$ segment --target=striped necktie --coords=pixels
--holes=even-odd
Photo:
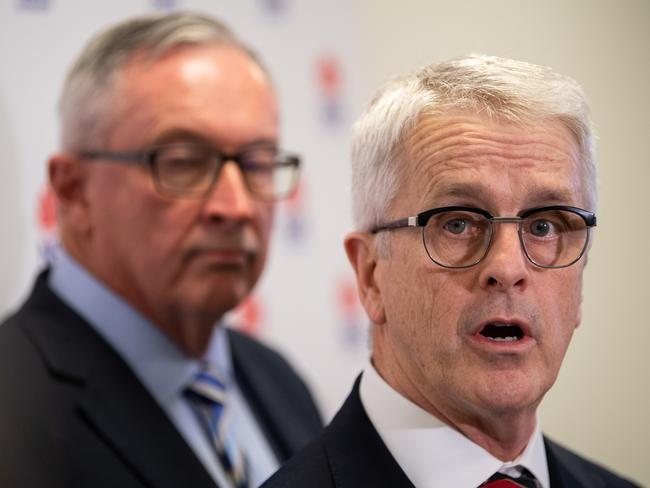
[[[503,473],[497,472],[478,488],[539,488],[539,485],[535,477],[527,469],[523,468],[520,478],[514,478]]]
[[[218,372],[208,364],[205,364],[201,370],[187,387],[185,391],[186,397],[189,399],[208,435],[223,469],[235,488],[249,488],[247,461],[243,452],[238,448],[229,432],[229,425],[226,406],[227,402],[227,391],[225,383],[220,377]]]

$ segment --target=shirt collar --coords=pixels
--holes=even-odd
[[[492,455],[459,432],[400,395],[381,378],[372,365],[368,363],[361,378],[360,397],[366,413],[388,449],[414,485],[420,487],[456,486],[461,487],[476,487],[498,471],[506,472],[515,465],[522,465],[532,472],[544,488],[550,488],[549,475],[543,438],[538,421],[534,432],[524,452],[514,461],[505,463]]]
[[[200,368],[200,360],[189,357],[154,324],[96,278],[59,247],[56,252],[52,271],[49,276],[49,286],[59,297],[85,319],[94,330],[107,341],[129,366],[145,387],[165,410],[181,395],[183,390]],[[211,361],[227,381],[233,378],[231,358],[227,335],[222,327],[216,327],[216,331],[213,335],[203,360]]]

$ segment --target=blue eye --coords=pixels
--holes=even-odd
[[[530,228],[530,233],[538,237],[543,237],[548,235],[552,231],[553,227],[551,223],[547,220],[540,220],[535,221],[531,223]]]
[[[450,232],[458,235],[464,233],[467,228],[467,220],[459,218],[455,218],[450,220],[445,223],[443,227]]]

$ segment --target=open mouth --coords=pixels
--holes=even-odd
[[[495,342],[512,342],[520,340],[524,337],[524,333],[520,326],[514,324],[496,322],[487,324],[480,330],[479,334]]]

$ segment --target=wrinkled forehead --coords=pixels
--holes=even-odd
[[[404,138],[399,152],[400,176],[400,193],[415,193],[424,201],[434,200],[438,197],[449,196],[487,197],[491,194],[496,197],[510,194],[520,200],[535,199],[544,205],[546,201],[581,206],[585,205],[583,174],[578,143],[574,135],[561,121],[549,119],[516,123],[489,119],[471,114],[457,113],[442,115],[424,115]]]

